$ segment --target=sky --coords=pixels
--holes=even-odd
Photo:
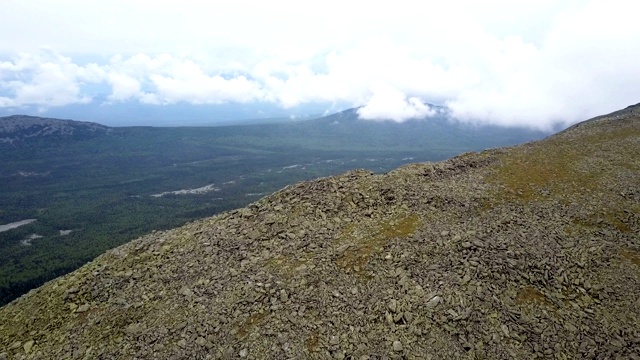
[[[546,129],[559,124],[567,125],[640,102],[640,26],[638,22],[640,3],[626,0],[578,1],[525,0],[449,1],[287,1],[221,0],[217,1],[67,0],[0,0],[0,112],[8,113],[64,114],[65,109],[91,109],[106,112],[140,107],[160,114],[164,108],[197,109],[253,109],[251,114],[299,113],[309,109],[327,113],[358,106],[361,119],[404,121],[432,116],[436,112],[428,104],[447,106],[453,116],[462,121]]]

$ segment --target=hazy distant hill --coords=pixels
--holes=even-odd
[[[69,139],[78,140],[90,138],[103,135],[109,132],[109,127],[95,123],[67,120],[54,119],[22,115],[12,115],[14,116],[0,117],[0,148],[10,146],[19,146],[26,142],[54,141],[60,139]]]
[[[415,359],[521,359],[550,358],[635,359],[640,350],[640,109],[636,107],[583,123],[545,139],[519,146],[465,154],[443,162],[410,164],[381,175],[361,170],[289,186],[243,208],[200,220],[171,230],[151,233],[110,251],[72,273],[48,283],[0,309],[0,358],[135,358],[370,359],[394,358]]]
[[[63,106],[51,107],[41,114],[36,107],[25,107],[23,111],[38,116],[45,116],[50,118],[83,119],[113,127],[128,126],[172,126],[222,124],[229,125],[234,124],[241,124],[250,119],[260,121],[266,118],[309,118],[311,114],[323,114],[328,108],[344,109],[348,105],[331,103],[311,104],[284,109],[276,103],[239,104],[235,103],[215,104],[202,104],[196,105],[184,102],[163,105],[143,104],[136,101],[111,104],[108,95],[92,94],[92,102],[85,104],[71,104]],[[0,116],[8,116],[16,113],[16,108],[0,108]]]
[[[242,138],[242,141],[250,139],[252,143],[285,146],[301,146],[307,148],[342,150],[390,149],[397,150],[441,151],[443,156],[453,156],[461,151],[478,150],[489,147],[511,145],[545,136],[548,133],[522,128],[514,128],[484,125],[478,126],[461,123],[448,117],[442,107],[442,114],[430,118],[409,120],[404,122],[360,120],[355,108],[321,118],[303,121],[260,124],[223,126],[202,130],[218,139],[225,137]],[[22,143],[44,142],[56,140],[84,140],[116,132],[123,134],[142,127],[122,127],[112,128],[95,123],[45,118],[22,115],[0,117],[0,147],[18,146]]]
[[[479,150],[491,147],[511,145],[544,137],[549,134],[542,132],[520,127],[505,127],[489,125],[480,125],[466,124],[450,117],[445,107],[431,106],[439,112],[435,116],[419,119],[411,119],[400,123],[392,121],[366,120],[359,119],[358,108],[350,109],[318,119],[305,122],[299,126],[316,133],[321,137],[325,146],[334,144],[333,139],[350,139],[346,143],[359,147],[376,146],[399,148],[427,148],[434,150],[450,151],[462,148]]]

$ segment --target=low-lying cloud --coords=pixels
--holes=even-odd
[[[379,86],[374,89],[373,93],[367,103],[357,110],[359,117],[365,120],[390,120],[398,122],[402,122],[412,119],[421,119],[435,115],[437,111],[424,103],[416,97],[411,97],[407,98],[406,95],[394,88],[386,86]]]

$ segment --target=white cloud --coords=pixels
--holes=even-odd
[[[393,3],[373,2],[363,11],[360,4],[334,0],[311,4],[273,0],[268,3],[246,0],[209,4],[197,1],[82,1],[62,0],[54,3],[42,0],[6,3],[0,16],[0,54],[10,54],[0,62],[0,107],[29,105],[54,106],[91,101],[86,85],[108,87],[107,99],[114,107],[123,100],[162,105],[176,103],[203,104],[269,102],[288,108],[310,103],[344,103],[361,106],[365,117],[387,116],[398,121],[425,113],[422,102],[449,105],[456,116],[465,121],[547,128],[558,122],[566,124],[639,102],[640,67],[636,64],[640,54],[640,31],[635,18],[640,5],[623,0],[582,0],[566,2],[547,0],[508,1],[504,0],[431,2],[397,1]],[[82,62],[79,55],[97,54],[110,60],[88,64]],[[45,45],[66,56],[39,49]]]
[[[228,78],[218,75],[211,76],[204,73],[200,67],[191,61],[187,60],[174,66],[166,75],[154,74],[149,77],[155,87],[156,93],[161,103],[187,102],[195,104],[216,104],[228,102],[247,102],[261,99],[261,90],[259,85],[252,82],[242,75]]]
[[[112,92],[108,98],[111,101],[125,101],[140,96],[141,86],[140,82],[136,79],[130,76],[120,73],[114,72],[109,74],[108,81],[112,88]]]
[[[436,110],[424,104],[421,100],[416,97],[411,97],[407,98],[403,93],[394,88],[384,85],[380,85],[375,87],[372,95],[366,105],[358,109],[358,114],[361,119],[370,120],[392,120],[398,122],[403,122],[410,119],[418,119],[432,116],[436,114]]]
[[[74,64],[70,58],[61,56],[51,51],[42,51],[36,54],[20,54],[12,60],[0,63],[0,90],[10,95],[3,97],[2,105],[6,107],[19,107],[27,105],[35,105],[41,107],[59,106],[76,103],[87,103],[91,101],[90,96],[81,93],[81,84],[100,81],[103,75],[101,69],[93,64],[83,67]]]
[[[248,79],[245,75],[237,74],[226,76],[218,72],[220,67],[208,73],[204,72],[208,64],[198,64],[194,59],[176,57],[169,54],[164,54],[153,56],[138,54],[126,59],[121,56],[113,57],[108,67],[110,72],[109,83],[113,89],[109,99],[115,101],[121,101],[135,98],[144,103],[161,105],[182,102],[193,104],[218,104],[228,102],[248,102],[262,99],[263,93],[260,85]]]
[[[637,85],[640,80],[640,68],[633,64],[640,55],[640,28],[634,25],[633,12],[624,11],[625,5],[593,1],[559,17],[540,44],[535,46],[520,39],[510,38],[504,39],[501,46],[492,52],[498,57],[488,59],[493,68],[489,71],[474,68],[473,72],[481,76],[478,83],[461,89],[447,103],[453,110],[454,115],[468,120],[510,125],[524,124],[541,128],[548,128],[555,122],[567,124],[620,108],[639,101],[640,95]],[[616,19],[609,23],[604,19]]]

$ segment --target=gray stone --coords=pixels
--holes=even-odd
[[[509,329],[507,325],[506,324],[502,324],[501,327],[502,331],[506,337],[509,337]]]
[[[280,289],[280,301],[285,302],[287,302],[289,298],[286,290],[282,289],[281,291]]]
[[[339,344],[340,338],[337,336],[334,335],[330,337],[330,342],[329,340],[330,345],[335,345]]]
[[[198,337],[195,342],[197,345],[201,346],[205,346],[206,342],[206,339],[202,337]]]
[[[388,302],[387,306],[389,310],[393,313],[397,312],[398,310],[398,305],[397,300],[393,299],[392,299]]]
[[[428,308],[432,308],[436,306],[441,302],[442,302],[442,298],[441,297],[436,295],[434,297],[427,301],[426,306]]]
[[[184,286],[179,290],[179,294],[180,294],[186,297],[190,297],[193,296],[193,291],[187,287],[185,286]]]
[[[125,333],[134,336],[142,332],[144,330],[143,329],[140,323],[132,323],[125,328]]]
[[[401,342],[397,340],[396,340],[394,341],[393,342],[393,350],[396,352],[400,352],[404,350],[404,348]]]
[[[25,342],[23,346],[25,353],[30,353],[35,343],[35,341],[34,340],[30,340],[26,342]]]

